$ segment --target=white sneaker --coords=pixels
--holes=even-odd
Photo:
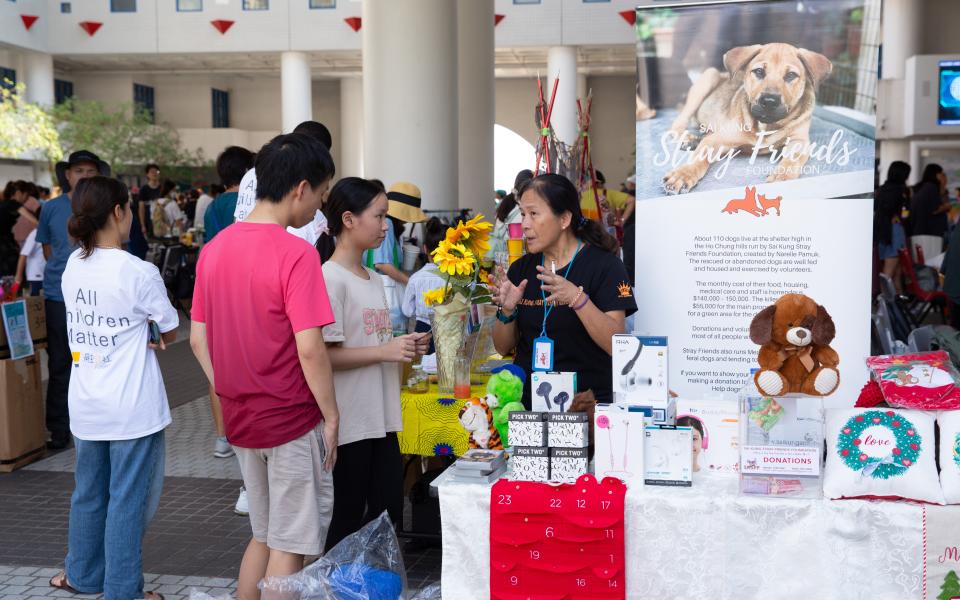
[[[234,456],[235,453],[225,436],[216,438],[213,455],[217,458],[228,458]]]
[[[241,487],[241,490],[235,506],[234,512],[239,515],[244,516],[249,516],[249,509],[248,504],[247,493],[244,487]]]

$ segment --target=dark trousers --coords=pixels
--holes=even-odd
[[[326,540],[326,551],[330,549],[347,536],[355,532],[386,510],[395,525],[400,525],[402,516],[403,475],[401,457],[396,433],[388,433],[386,437],[359,441],[339,446],[333,474],[334,484],[334,505],[330,528]]]
[[[46,426],[55,440],[58,436],[66,437],[70,436],[68,403],[68,390],[72,364],[71,352],[69,347],[65,303],[46,299],[45,304],[47,326],[49,366],[49,378],[46,402]]]

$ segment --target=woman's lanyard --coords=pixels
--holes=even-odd
[[[544,311],[540,336],[534,340],[533,349],[533,370],[538,371],[549,371],[553,369],[553,340],[547,337],[547,330],[546,326],[547,320],[555,305],[548,305],[546,301],[546,295],[541,282],[541,296],[543,300],[543,305]],[[563,278],[566,279],[582,247],[582,242],[578,242],[577,248],[574,254],[562,275]],[[543,266],[544,258],[542,254],[541,259],[541,266]]]

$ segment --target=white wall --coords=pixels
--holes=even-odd
[[[45,51],[47,46],[48,32],[50,21],[47,17],[47,0],[20,0],[16,2],[0,2],[0,40],[9,44],[23,48],[41,51]],[[20,15],[32,15],[41,17],[32,26],[29,32],[24,25]]]
[[[76,74],[68,78],[74,82],[74,94],[78,99],[95,100],[109,104],[129,103],[133,101],[133,86],[135,79],[132,75],[94,74]],[[152,77],[137,77],[135,82],[147,85],[152,85]]]
[[[60,0],[47,0],[46,19],[50,21],[46,43],[48,51],[55,54],[123,53],[127,54],[154,53],[158,51],[158,30],[155,17],[158,1],[162,4],[174,4],[169,0],[137,0],[137,13],[111,13],[109,0],[71,0],[72,12],[67,14],[60,13]],[[84,21],[102,22],[102,26],[92,37],[78,25]],[[6,41],[4,34],[0,34],[0,41]]]

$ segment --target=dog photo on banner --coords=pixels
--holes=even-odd
[[[732,0],[728,2],[677,4],[644,1],[637,11],[636,185],[637,189],[637,332],[667,336],[678,351],[670,366],[670,386],[681,395],[739,391],[758,355],[748,336],[751,317],[787,293],[806,294],[825,306],[836,322],[835,346],[841,361],[857,371],[847,382],[861,381],[866,375],[861,359],[869,354],[870,264],[880,4],[878,0]],[[856,391],[842,383],[832,403],[852,404]]]

